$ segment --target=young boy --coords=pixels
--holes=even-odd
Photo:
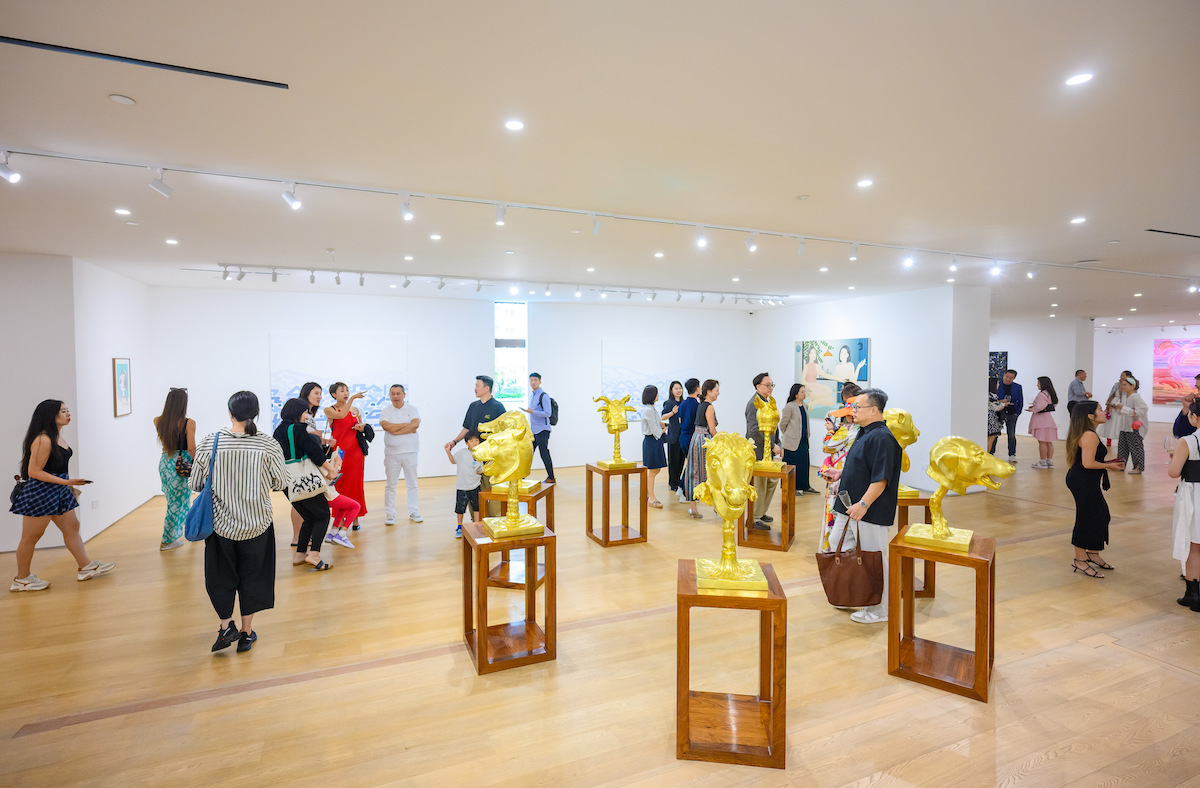
[[[444,449],[452,464],[457,466],[456,502],[455,509],[457,519],[456,538],[462,538],[463,516],[469,504],[472,514],[472,521],[479,517],[479,501],[480,479],[483,465],[474,459],[472,452],[480,443],[480,434],[472,429],[465,436],[465,446],[452,455],[449,448]]]

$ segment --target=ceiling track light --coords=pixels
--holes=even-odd
[[[481,291],[482,287],[482,283],[481,280],[476,280],[476,285],[475,290],[477,293]]]
[[[652,293],[648,300],[653,301],[655,300],[657,296],[657,292],[656,291],[652,291]]]
[[[444,278],[444,277],[439,279],[439,284],[438,284],[436,289],[440,291],[441,290],[445,288],[446,284]]]
[[[161,195],[167,198],[172,197],[173,189],[164,183],[163,176],[163,169],[160,167],[151,169],[156,174],[156,178],[148,186]]]
[[[284,184],[285,188],[281,195],[283,200],[290,206],[292,210],[299,210],[302,206],[302,202],[295,196],[296,184],[293,182]]]
[[[576,298],[580,298],[582,294],[580,289],[577,288],[574,294],[575,299]]]
[[[273,268],[272,267],[271,280],[274,284],[278,282],[278,273],[277,269]]]
[[[410,278],[408,276],[404,276],[404,281],[402,285],[403,288],[407,288],[410,286],[411,282]]]
[[[589,218],[591,219],[592,223],[592,234],[597,235],[601,232],[601,223],[599,219],[596,214],[589,214]]]
[[[992,276],[999,276],[1001,272],[1001,269],[999,265],[994,263],[992,268],[991,268],[990,272]]]
[[[758,247],[757,239],[758,235],[757,233],[753,233],[745,240],[745,244],[749,252],[755,252]]]
[[[804,256],[806,253],[806,238],[802,236],[799,238],[797,252],[798,256]]]
[[[238,282],[239,281],[243,281],[246,275],[244,268],[239,268],[239,272],[236,278]]]
[[[411,209],[410,198],[406,195],[401,205],[400,214],[403,221],[413,221],[414,215]]]
[[[911,250],[904,250],[903,266],[907,268],[911,268],[914,264],[914,258]]]
[[[721,293],[719,303],[724,303],[726,299],[725,295]]]
[[[229,281],[231,277],[228,267],[223,267],[223,271],[222,278],[225,281]]]
[[[366,286],[365,285],[365,274],[360,272],[359,277],[359,283],[360,287]]]
[[[552,293],[549,283],[548,282],[545,288],[544,295],[547,297],[551,297]]]
[[[697,247],[704,248],[708,245],[708,241],[705,235],[703,226],[697,224],[696,231],[695,242]]]
[[[678,302],[680,301],[682,296],[680,291],[677,291],[675,301]]]
[[[627,290],[627,300],[631,299],[632,293],[631,289],[629,290]]]
[[[700,303],[704,303],[705,299],[705,295],[702,291],[700,294]]]
[[[309,278],[310,284],[315,284],[315,271],[310,271],[310,276]]]
[[[849,258],[847,258],[851,261],[855,261],[858,259],[859,247],[859,243],[852,243],[850,249]]]
[[[12,169],[9,165],[9,158],[10,154],[7,150],[0,152],[0,176],[9,182],[14,184],[20,181],[21,177],[20,173]]]
[[[605,291],[601,291],[600,296],[601,299],[606,299],[607,297],[607,292]]]
[[[339,271],[335,273],[335,284],[340,286],[341,284],[341,280],[340,271]]]
[[[504,204],[498,204],[496,208],[496,213],[495,224],[498,226],[505,226],[505,221],[507,206]]]

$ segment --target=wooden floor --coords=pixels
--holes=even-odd
[[[287,525],[280,533],[277,605],[254,621],[261,639],[250,654],[209,653],[217,625],[203,588],[202,547],[158,552],[163,499],[151,501],[88,543],[91,554],[119,564],[113,575],[78,584],[65,549],[39,550],[33,567],[52,589],[0,598],[0,785],[492,786],[958,785],[1200,785],[1200,615],[1179,607],[1179,564],[1170,558],[1172,491],[1161,449],[1150,450],[1145,476],[1115,475],[1108,497],[1114,516],[1108,560],[1118,568],[1099,582],[1070,572],[1073,505],[1059,469],[1032,470],[1037,444],[1022,438],[1020,471],[999,490],[947,501],[951,523],[997,538],[996,659],[991,703],[983,704],[886,675],[886,625],[861,626],[825,603],[813,557],[821,500],[800,498],[796,544],[788,554],[744,549],[738,555],[773,563],[788,599],[787,771],[676,761],[674,723],[676,558],[719,554],[720,533],[711,512],[696,523],[677,502],[651,514],[649,543],[604,549],[583,536],[583,469],[562,469],[557,497],[559,624],[557,661],[477,677],[462,641],[460,544],[453,537],[453,478],[421,481],[423,525],[382,526],[381,484],[368,485],[369,515],[352,551],[333,547],[334,570],[320,575],[288,566]],[[693,619],[693,690],[755,692],[757,620],[725,611],[699,611]],[[917,600],[918,634],[969,648],[973,599],[969,573],[942,565],[935,600]],[[492,620],[523,599],[519,591],[496,590]],[[1160,448],[1164,425],[1156,425],[1146,445]],[[7,554],[0,561],[9,577],[15,560]],[[281,499],[275,520],[289,522]]]

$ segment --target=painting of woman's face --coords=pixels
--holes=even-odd
[[[839,362],[848,362],[850,359],[850,352],[848,347],[842,346],[839,352]]]
[[[808,350],[807,357],[807,363],[816,363],[818,356],[818,352],[815,346],[810,346]]]

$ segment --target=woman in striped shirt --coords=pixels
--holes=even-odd
[[[211,651],[223,649],[238,641],[237,652],[249,651],[258,637],[252,628],[253,614],[274,607],[275,543],[271,490],[285,490],[287,481],[284,459],[278,443],[271,436],[259,434],[253,420],[259,415],[259,403],[255,393],[240,390],[228,400],[231,427],[209,435],[198,445],[189,482],[194,491],[203,489],[213,463],[213,441],[219,435],[213,482],[213,532],[205,541],[205,578],[206,588],[221,625]],[[235,593],[238,598],[241,615],[240,633],[233,621]]]

